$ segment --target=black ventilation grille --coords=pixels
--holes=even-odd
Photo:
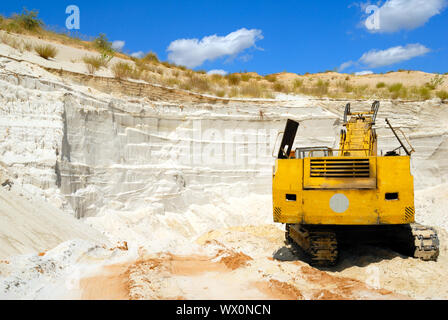
[[[370,176],[369,159],[310,159],[310,177],[316,177],[339,178],[369,178]]]

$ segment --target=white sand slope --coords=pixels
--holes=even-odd
[[[96,241],[104,243],[104,237],[97,231],[68,214],[61,211],[49,203],[28,194],[23,189],[18,186],[13,185],[10,191],[8,186],[0,188],[0,259],[13,255],[45,251],[53,248],[65,241],[72,239],[79,239]]]

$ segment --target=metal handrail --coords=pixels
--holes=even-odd
[[[278,139],[281,134],[284,134],[284,131],[279,131],[281,132],[278,132],[275,142],[274,147],[272,151],[272,157],[275,157],[274,152],[278,149],[276,148],[278,140]]]

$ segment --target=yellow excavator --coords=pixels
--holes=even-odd
[[[410,156],[414,150],[400,129],[394,129],[386,118],[386,122],[397,139],[399,146],[383,155],[377,155],[377,135],[374,127],[380,103],[376,100],[368,112],[360,113],[352,113],[350,104],[346,105],[338,150],[328,147],[299,147],[293,150],[293,146],[299,123],[288,118],[273,170],[273,218],[275,222],[286,224],[285,231],[286,241],[294,246],[298,246],[306,252],[312,265],[321,266],[331,266],[337,264],[341,244],[365,243],[373,245],[387,245],[402,254],[428,261],[436,261],[439,254],[439,241],[435,229],[415,223],[413,176],[410,171]]]

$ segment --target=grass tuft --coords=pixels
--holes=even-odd
[[[118,62],[112,66],[112,73],[113,71],[115,77],[118,79],[130,78],[133,72],[133,68],[131,64],[124,62]]]
[[[438,98],[439,98],[443,101],[448,100],[448,92],[444,90],[440,90],[442,91],[438,91],[436,94]]]
[[[86,56],[82,59],[84,63],[85,63],[89,73],[92,74],[93,74],[102,67],[107,67],[108,64],[106,60],[101,56],[97,57],[93,56]]]
[[[35,52],[41,57],[48,60],[50,58],[55,58],[58,52],[58,51],[55,46],[49,45],[36,45],[34,48]]]

